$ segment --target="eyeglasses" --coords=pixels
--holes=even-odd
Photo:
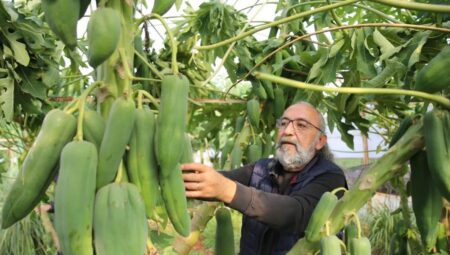
[[[296,119],[292,120],[287,118],[279,118],[281,119],[277,119],[276,124],[279,129],[283,130],[287,128],[292,121],[294,129],[294,130],[299,133],[305,132],[305,131],[311,127],[312,127],[318,130],[319,132],[324,133],[324,131],[319,128],[308,121],[304,119]]]

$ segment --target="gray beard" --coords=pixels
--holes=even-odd
[[[292,154],[287,153],[281,146],[280,140],[277,145],[276,153],[276,157],[283,167],[285,171],[292,172],[297,172],[302,170],[306,164],[310,162],[313,157],[315,156],[316,152],[314,147],[318,141],[314,141],[309,148],[303,148],[296,140],[295,144],[297,152],[298,153]]]

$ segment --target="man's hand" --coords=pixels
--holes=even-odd
[[[186,192],[187,197],[196,198],[212,198],[226,203],[230,203],[234,197],[236,190],[236,183],[233,181],[225,177],[214,169],[208,166],[202,164],[196,163],[181,164],[181,168],[183,171],[183,179],[185,184]]]

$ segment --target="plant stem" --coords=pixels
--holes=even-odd
[[[95,82],[85,90],[79,98],[78,105],[77,103],[78,107],[79,113],[77,121],[77,129],[76,133],[75,140],[80,141],[84,140],[83,139],[83,121],[85,108],[85,104],[87,96],[97,87],[102,83],[98,81],[96,82]]]
[[[402,22],[378,10],[367,5],[357,3],[353,5],[358,7],[374,13],[383,18],[394,23],[402,23]]]
[[[157,101],[151,94],[144,90],[140,90],[139,92],[143,94],[142,95],[148,98],[153,104],[158,110],[159,108],[159,103]]]
[[[163,77],[163,75],[152,65],[147,61],[147,59],[138,52],[135,50],[134,54],[142,60],[140,61],[143,61],[150,69],[159,79],[162,79]]]
[[[298,19],[318,13],[334,9],[343,6],[352,4],[357,2],[360,0],[348,0],[329,5],[320,7],[309,11],[307,11],[291,16],[274,21],[259,27],[255,28],[231,38],[222,41],[214,44],[196,47],[197,50],[209,50],[223,46],[239,40],[255,33],[273,26],[277,26],[281,24],[287,23],[294,20]]]
[[[371,0],[374,2],[399,8],[417,10],[430,12],[449,13],[450,11],[450,5],[438,4],[428,4],[415,2],[400,0]]]
[[[138,91],[137,102],[137,109],[142,109],[143,105],[142,104],[142,99],[143,95],[142,90],[140,90]]]
[[[192,219],[191,226],[191,233],[188,237],[184,238],[180,236],[177,237],[172,244],[173,247],[176,252],[181,255],[187,255],[199,239],[199,235],[205,228],[207,224],[214,215],[214,212],[218,205],[218,202],[205,202],[196,208]]]
[[[332,92],[354,94],[374,94],[397,95],[406,95],[418,97],[428,100],[433,101],[442,105],[448,109],[450,109],[450,100],[442,96],[427,93],[418,91],[410,90],[398,89],[386,88],[382,88],[340,87],[328,87],[320,85],[306,83],[299,81],[294,80],[276,76],[271,74],[263,73],[259,72],[255,72],[254,74],[256,78],[271,81],[277,83],[282,84],[293,87],[298,88],[320,92]]]
[[[165,28],[168,35],[171,46],[172,53],[171,57],[172,67],[172,71],[174,75],[178,74],[178,66],[176,56],[177,58],[177,47],[175,39],[168,25],[164,19],[159,15],[155,13],[151,13],[153,14],[150,14],[150,18],[155,18],[159,20]]]
[[[359,218],[356,212],[351,212],[352,220],[353,218],[356,223],[357,227],[357,238],[360,239],[361,237],[361,226]]]

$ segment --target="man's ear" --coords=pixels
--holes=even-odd
[[[321,134],[319,138],[319,140],[316,145],[315,148],[318,152],[320,150],[326,145],[327,141],[327,136],[325,134]]]

